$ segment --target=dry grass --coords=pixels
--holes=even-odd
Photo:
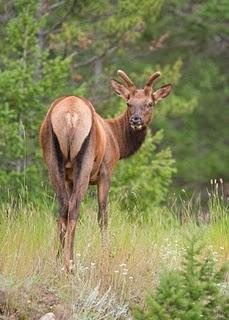
[[[22,319],[37,319],[38,315],[52,310],[56,311],[62,305],[65,311],[60,312],[64,317],[63,312],[70,311],[65,319],[130,319],[130,307],[137,303],[143,303],[146,293],[154,289],[163,269],[179,267],[183,252],[185,239],[188,235],[195,234],[199,236],[212,251],[219,262],[227,260],[229,252],[228,221],[227,215],[211,224],[198,226],[190,219],[181,227],[175,218],[166,209],[154,209],[150,222],[132,222],[127,218],[128,212],[121,212],[117,204],[113,204],[110,210],[110,255],[105,257],[101,248],[99,231],[96,220],[96,209],[94,205],[86,204],[82,206],[81,219],[77,229],[75,250],[76,262],[76,270],[74,275],[66,275],[62,270],[61,261],[57,261],[56,256],[58,245],[56,223],[52,208],[38,209],[28,204],[15,209],[10,205],[2,206],[0,216],[0,289],[9,294],[8,309],[16,310]]]

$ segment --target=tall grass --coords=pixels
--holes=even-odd
[[[142,303],[147,292],[153,290],[157,285],[160,272],[164,269],[173,268],[179,268],[184,247],[184,239],[189,235],[194,234],[203,239],[207,247],[211,249],[219,263],[228,259],[229,253],[229,227],[227,207],[222,203],[217,203],[217,207],[212,204],[209,208],[210,214],[215,216],[207,223],[197,223],[190,211],[186,208],[184,223],[180,223],[173,211],[174,207],[153,208],[147,215],[149,219],[141,219],[142,212],[134,213],[139,215],[139,219],[128,219],[132,212],[124,211],[120,212],[119,202],[112,202],[110,209],[110,251],[109,256],[102,251],[96,213],[96,204],[92,201],[86,201],[81,207],[81,218],[77,227],[75,245],[76,269],[74,275],[66,275],[62,270],[62,262],[56,258],[59,243],[57,233],[54,201],[50,201],[38,206],[20,201],[15,207],[15,203],[2,204],[0,215],[0,288],[9,293],[12,298],[10,303],[12,309],[23,310],[24,319],[30,319],[31,309],[41,313],[55,309],[60,304],[70,311],[71,319],[124,319],[129,317],[131,305],[138,303]]]

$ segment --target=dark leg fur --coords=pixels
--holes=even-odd
[[[64,163],[64,159],[60,149],[58,141],[56,135],[51,128],[51,134],[49,135],[50,139],[49,144],[49,159],[48,164],[50,179],[57,197],[59,205],[59,215],[58,226],[61,246],[63,249],[64,243],[65,235],[67,227],[67,221],[68,203],[69,197],[68,193],[66,189],[64,177],[65,173]]]

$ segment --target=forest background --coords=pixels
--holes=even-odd
[[[147,0],[100,1],[80,0],[65,1],[29,0],[1,1],[0,0],[0,97],[0,191],[2,199],[7,199],[9,195],[22,193],[26,189],[35,198],[43,192],[47,192],[47,172],[42,162],[38,139],[39,126],[53,100],[64,95],[81,95],[92,101],[98,113],[105,117],[112,117],[125,109],[125,103],[115,96],[110,85],[111,78],[117,78],[116,69],[123,68],[139,86],[143,86],[149,75],[156,70],[162,70],[162,75],[156,86],[171,82],[174,88],[170,97],[156,107],[156,117],[150,127],[150,133],[142,151],[129,160],[121,162],[114,174],[112,190],[124,195],[122,200],[131,199],[131,203],[150,204],[156,205],[165,201],[169,190],[177,193],[183,190],[198,194],[201,190],[205,195],[211,178],[229,181],[228,162],[229,158],[228,135],[229,110],[228,105],[228,88],[229,6],[226,0],[217,1]]]

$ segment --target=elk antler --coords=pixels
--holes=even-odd
[[[127,84],[129,88],[135,88],[135,86],[133,82],[131,80],[123,70],[118,70],[117,73]]]
[[[146,88],[146,86],[151,87],[154,80],[155,80],[161,75],[160,71],[155,72],[153,75],[151,75],[145,86]]]
[[[151,88],[154,80],[155,80],[162,74],[158,71],[156,72],[155,73],[151,75],[146,84],[144,88],[145,92],[147,92],[151,91]]]

